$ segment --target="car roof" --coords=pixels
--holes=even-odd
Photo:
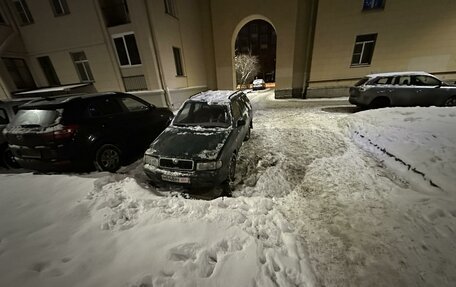
[[[57,106],[65,104],[76,100],[92,98],[100,97],[109,95],[113,96],[114,95],[122,94],[124,93],[114,92],[106,92],[102,93],[84,94],[63,95],[61,96],[45,97],[34,100],[22,105],[22,107],[27,108],[37,107],[50,106]]]
[[[399,76],[414,75],[418,75],[433,76],[433,75],[423,71],[405,71],[401,72],[396,72],[380,73],[370,74],[366,76],[372,78],[379,77],[386,77]]]
[[[219,90],[215,91],[211,90],[209,91],[202,92],[200,93],[195,95],[188,100],[191,101],[206,102],[211,103],[229,103],[231,98],[242,93],[241,91],[223,90]]]

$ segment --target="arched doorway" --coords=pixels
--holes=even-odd
[[[276,55],[277,37],[275,29],[268,21],[261,19],[255,19],[249,21],[241,27],[236,36],[234,46],[234,54],[236,55],[245,54],[254,56],[258,61],[257,70],[250,76],[248,81],[250,82],[257,78],[264,79],[266,83],[275,84],[276,70]],[[236,80],[236,87],[239,83],[240,77],[237,73]]]

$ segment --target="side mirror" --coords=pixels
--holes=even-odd
[[[237,122],[236,128],[237,127],[244,126],[246,123],[245,119],[239,119]]]

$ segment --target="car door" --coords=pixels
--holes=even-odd
[[[124,111],[122,107],[116,98],[111,96],[97,96],[99,97],[88,98],[83,108],[84,112],[81,122],[84,127],[82,136],[84,136],[90,145],[102,143],[110,143],[118,145],[123,148],[128,140],[129,133],[130,133],[128,124],[123,121],[122,115]]]
[[[155,107],[137,98],[127,94],[125,94],[118,97],[125,111],[124,118],[125,122],[129,125],[130,140],[133,141],[133,145],[139,148],[147,147],[158,135],[158,134],[162,129],[163,124],[163,119],[160,114],[155,112]]]
[[[414,105],[414,99],[416,96],[416,88],[412,84],[412,77],[409,75],[402,75],[394,77],[393,84],[389,90],[390,95],[391,105],[396,106],[407,106]]]
[[[441,89],[441,81],[433,77],[425,75],[416,75],[412,77],[416,89],[415,92],[415,96],[414,100],[416,104],[421,106],[440,105],[444,99],[446,93],[445,89]]]

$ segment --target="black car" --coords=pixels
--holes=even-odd
[[[249,139],[252,126],[252,107],[247,97],[243,92],[223,91],[208,91],[197,95],[186,101],[178,112],[171,125],[161,134],[157,138],[146,152],[144,160],[144,170],[152,182],[159,185],[164,182],[175,183],[189,187],[210,187],[235,180],[236,160],[243,141]]]
[[[19,166],[15,160],[10,149],[9,150],[8,144],[5,137],[2,132],[5,128],[15,116],[19,108],[19,106],[32,100],[32,98],[24,98],[20,99],[15,99],[4,101],[0,101],[0,164],[8,168],[18,168]]]
[[[94,166],[98,169],[113,172],[117,170],[125,160],[135,156],[140,156],[157,135],[163,131],[173,118],[172,112],[165,108],[158,108],[135,96],[129,94],[111,92],[95,94],[67,96],[41,99],[30,102],[21,106],[14,120],[5,128],[4,133],[15,158],[22,167],[42,171],[61,171],[71,169],[86,169]]]

